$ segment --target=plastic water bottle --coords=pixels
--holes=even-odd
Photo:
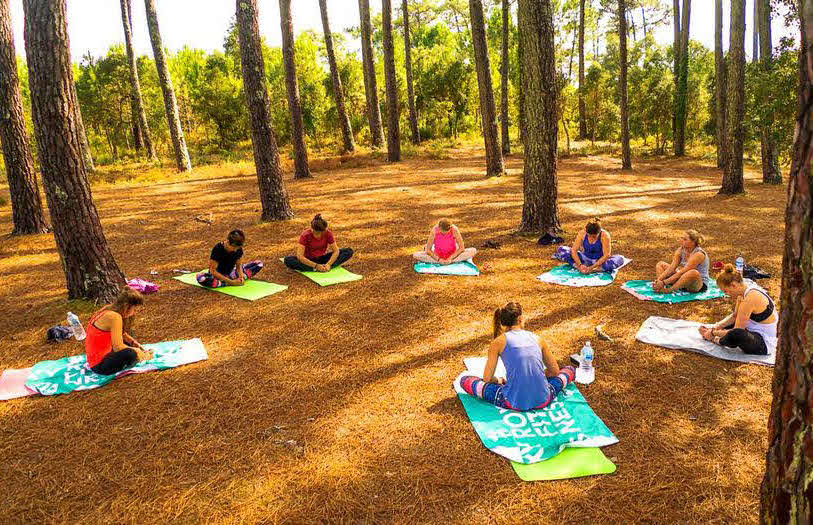
[[[593,366],[594,355],[594,351],[589,341],[587,341],[581,349],[581,363],[576,372],[576,382],[583,384],[591,384],[595,379],[595,370]]]
[[[735,267],[738,272],[742,275],[743,273],[745,262],[744,258],[740,255],[738,255],[735,260]]]
[[[73,332],[74,337],[77,341],[81,341],[86,338],[86,334],[81,322],[77,316],[71,312],[67,312],[67,320]]]

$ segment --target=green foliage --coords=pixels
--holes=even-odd
[[[469,25],[468,0],[410,0],[414,86],[421,137],[432,142],[431,155],[442,159],[441,148],[460,137],[481,137],[478,90]],[[233,20],[223,38],[223,52],[184,48],[168,57],[182,124],[194,163],[244,150],[250,139],[237,29]],[[628,76],[630,133],[635,142],[662,154],[671,138],[673,83],[671,42],[660,46],[653,38],[659,27],[671,24],[671,4],[662,0],[638,0],[630,3],[632,20],[639,25],[630,27]],[[98,165],[135,157],[128,63],[122,44],[111,46],[103,57],[85,56],[75,68],[77,92],[91,146]],[[585,88],[588,136],[602,148],[619,139],[618,44],[615,1],[591,1],[586,12],[585,42],[586,74]],[[758,152],[760,131],[765,122],[773,121],[771,129],[783,159],[787,159],[793,132],[798,63],[796,45],[789,41],[780,43],[771,72],[752,64],[746,74],[746,137],[749,150]],[[304,31],[295,38],[297,73],[305,127],[311,147],[336,149],[341,137],[322,33]],[[578,128],[576,32],[578,25],[578,0],[553,0],[560,96],[558,115],[561,145],[573,138]],[[696,42],[690,42],[686,144],[696,148],[714,143],[714,54]],[[348,36],[358,37],[358,27],[334,33],[333,38],[347,109],[358,143],[370,142],[360,55],[352,51]],[[172,156],[163,100],[154,61],[146,55],[137,59],[146,116],[159,157]],[[269,93],[272,126],[281,147],[290,143],[291,128],[281,48],[262,45]],[[502,102],[499,94],[502,39],[501,0],[484,1],[492,78],[498,110]],[[408,130],[407,91],[404,63],[403,27],[399,2],[395,2],[394,38],[402,130]],[[518,101],[520,94],[516,26],[511,18],[509,64],[509,119],[514,137],[519,124]],[[382,112],[386,113],[380,13],[373,18],[376,71]],[[21,59],[18,63],[28,127],[33,136],[27,68]],[[645,39],[642,24],[642,11],[648,20]]]

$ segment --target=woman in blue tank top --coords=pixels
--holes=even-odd
[[[601,222],[599,218],[595,217],[587,223],[585,229],[576,238],[572,247],[560,246],[553,257],[569,264],[584,274],[600,272],[611,272],[623,265],[624,259],[619,255],[612,255],[612,242],[609,232],[601,228]]]
[[[534,334],[525,330],[521,307],[518,303],[512,302],[495,311],[493,320],[494,324],[494,338],[489,347],[483,378],[472,376],[461,376],[459,385],[469,394],[502,408],[522,411],[546,407],[575,377],[575,368],[571,366],[559,367],[547,344]],[[507,378],[498,378],[494,376],[499,356],[501,357],[506,370]]]

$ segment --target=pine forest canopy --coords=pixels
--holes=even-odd
[[[444,141],[461,137],[482,140],[482,126],[468,2],[459,0],[417,0],[409,2],[414,96],[421,139]],[[231,158],[237,146],[244,146],[246,157],[250,148],[249,116],[245,105],[236,28],[233,20],[223,39],[223,51],[207,51],[186,47],[167,56],[183,129],[194,164],[212,156]],[[663,0],[629,0],[628,5],[628,38],[629,132],[634,150],[663,154],[672,139],[672,107],[662,102],[674,98],[671,43],[658,43],[654,35],[671,27],[670,3]],[[135,156],[128,63],[123,42],[111,45],[104,57],[85,54],[75,67],[76,88],[86,130],[96,164],[106,164]],[[597,0],[585,2],[585,127],[590,143],[619,143],[620,129],[617,3]],[[782,165],[789,161],[795,95],[797,43],[787,38],[774,42],[774,66],[769,72],[748,63],[745,78],[746,98],[744,124],[746,155],[760,158],[760,122],[769,114],[774,116],[773,135]],[[296,69],[304,128],[310,147],[340,152],[343,141],[322,31],[306,30],[295,36]],[[560,90],[560,150],[579,132],[576,31],[579,17],[579,0],[553,1],[556,56]],[[714,147],[716,130],[714,51],[691,39],[689,50],[685,141],[688,147]],[[360,32],[357,25],[343,32],[333,28],[333,42],[349,123],[359,145],[371,145],[361,58],[354,48]],[[143,53],[137,60],[145,113],[157,152],[162,159],[172,158],[173,151],[154,60]],[[287,103],[282,49],[263,44],[271,107],[271,123],[281,147],[291,146],[291,120]],[[508,117],[512,141],[519,142],[519,85],[516,18],[516,4],[514,0],[509,31]],[[483,1],[492,85],[500,86],[502,35],[501,1]],[[393,2],[393,33],[398,100],[408,102],[401,2]],[[387,121],[380,5],[371,1],[375,65],[383,123]],[[18,60],[25,112],[32,137],[28,72],[22,56]],[[400,128],[409,130],[409,112],[406,102],[400,104]],[[500,114],[501,96],[494,97]],[[277,9],[275,1],[266,8]],[[134,34],[147,29],[135,27]]]

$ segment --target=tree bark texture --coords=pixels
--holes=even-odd
[[[354,152],[355,146],[352,129],[345,105],[342,85],[334,50],[332,34],[330,30],[328,13],[327,8],[327,0],[319,0],[320,9],[325,41],[326,49],[330,70],[333,90],[337,108],[337,114],[341,128],[343,144],[343,153]]]
[[[411,52],[411,41],[408,0],[403,0],[402,5],[404,32],[405,56],[405,64],[409,112],[409,116],[412,144],[419,144],[421,140],[414,92],[412,63]]]
[[[585,74],[584,47],[585,19],[585,14],[586,0],[580,0],[579,15],[578,38],[578,62],[579,72],[578,103],[579,125],[579,139],[584,140],[588,137],[587,126],[586,106],[584,98]]]
[[[372,28],[370,17],[369,0],[359,0],[363,71],[368,116],[372,145],[378,149],[384,144],[383,131],[374,61],[375,56],[372,44]]]
[[[108,301],[115,297],[120,286],[125,286],[124,278],[107,244],[91,194],[83,161],[76,117],[73,70],[70,54],[66,18],[66,0],[24,0],[23,5],[25,14],[24,37],[28,65],[33,117],[39,149],[39,158],[55,239],[65,275],[69,299],[84,299]]]
[[[192,167],[179,116],[178,106],[163,47],[154,0],[145,0],[146,15],[149,33],[160,84],[162,91],[171,139],[173,146],[177,168],[180,172],[190,171]]]
[[[20,83],[18,74],[9,0],[0,0],[0,141],[2,145],[12,209],[13,235],[47,233],[47,226],[40,197],[23,109]]]
[[[785,246],[783,260],[781,307],[779,318],[779,344],[772,387],[773,399],[768,422],[768,448],[766,456],[766,470],[761,487],[760,521],[764,524],[808,524],[813,522],[813,390],[813,370],[810,363],[813,358],[813,206],[811,162],[813,151],[813,47],[805,36],[813,33],[813,6],[809,0],[802,0],[800,8],[802,16],[799,95],[785,221]]]
[[[95,171],[95,164],[93,159],[80,108],[77,94],[74,85],[70,89],[73,102],[73,109],[75,114],[76,126],[76,131],[79,136],[82,157],[86,171]]]
[[[501,67],[501,134],[502,154],[507,156],[510,152],[510,130],[509,113],[508,109],[509,105],[509,84],[510,80],[509,75],[510,26],[511,22],[509,0],[502,0],[502,44]]]
[[[622,154],[622,169],[627,170],[631,169],[631,159],[629,125],[628,90],[627,69],[628,69],[627,46],[627,41],[626,0],[618,0],[619,38],[620,64],[619,86],[620,98],[621,130]]]
[[[283,181],[278,148],[271,124],[270,105],[259,31],[257,0],[236,0],[236,19],[238,30],[242,72],[246,102],[250,118],[254,158],[256,167],[262,213],[261,220],[265,221],[290,219],[294,216]]]
[[[760,36],[761,29],[759,19],[760,21],[760,4],[761,0],[753,0],[753,19],[752,42],[752,62],[758,62],[760,58]]]
[[[680,59],[678,65],[678,77],[675,101],[675,123],[674,152],[675,156],[685,156],[685,136],[687,112],[688,70],[689,52],[688,54],[690,21],[691,0],[683,0],[680,45]]]
[[[743,147],[744,87],[744,80],[745,58],[744,50],[745,40],[745,0],[731,0],[730,39],[726,80],[727,84],[726,123],[727,157],[720,194],[735,194],[744,192],[743,173]]]
[[[291,0],[279,0],[282,41],[282,47],[287,95],[292,126],[291,131],[294,156],[294,178],[298,179],[312,177],[309,169],[308,154],[304,130],[303,115],[296,72],[295,45],[291,9]]]
[[[131,89],[131,102],[133,114],[134,134],[137,144],[143,143],[145,147],[148,159],[152,161],[156,160],[157,158],[151,138],[148,124],[141,95],[139,78],[136,59],[132,44],[131,0],[120,0],[125,39],[125,44],[128,60]]]
[[[761,132],[761,159],[763,178],[763,183],[772,184],[781,184],[782,180],[781,170],[779,166],[778,151],[775,141],[772,135],[773,119],[769,117]],[[767,71],[772,70],[772,45],[770,0],[754,0],[759,5],[758,12],[759,16],[758,23],[759,29],[760,57],[763,68]]]
[[[138,112],[134,95],[131,90],[130,100],[131,112],[131,123],[133,138],[133,142],[136,153],[140,155],[143,147],[144,147],[143,138],[143,134],[140,127],[138,116]],[[132,8],[131,4],[128,0],[127,9],[127,20],[122,22],[127,24],[131,37],[133,33],[132,14]]]
[[[486,159],[486,176],[500,176],[504,170],[501,149],[498,134],[496,110],[492,83],[490,61],[484,22],[482,0],[469,0],[472,40],[474,51],[479,91],[480,110],[482,122]]]
[[[388,161],[396,162],[401,160],[400,143],[400,113],[394,51],[394,46],[392,28],[392,13],[391,0],[382,0],[382,17],[384,66],[388,114],[387,141]]]
[[[525,119],[523,132],[524,156],[523,194],[524,198],[522,220],[519,230],[525,232],[557,232],[561,230],[558,214],[557,193],[557,92],[554,41],[553,10],[550,0],[518,0],[519,38],[523,49],[520,67],[522,72],[522,89],[526,94],[524,98]]]
[[[717,167],[723,169],[725,165],[727,140],[726,142],[726,62],[723,50],[723,10],[722,6],[723,0],[715,0],[715,92],[716,132],[717,158]]]

